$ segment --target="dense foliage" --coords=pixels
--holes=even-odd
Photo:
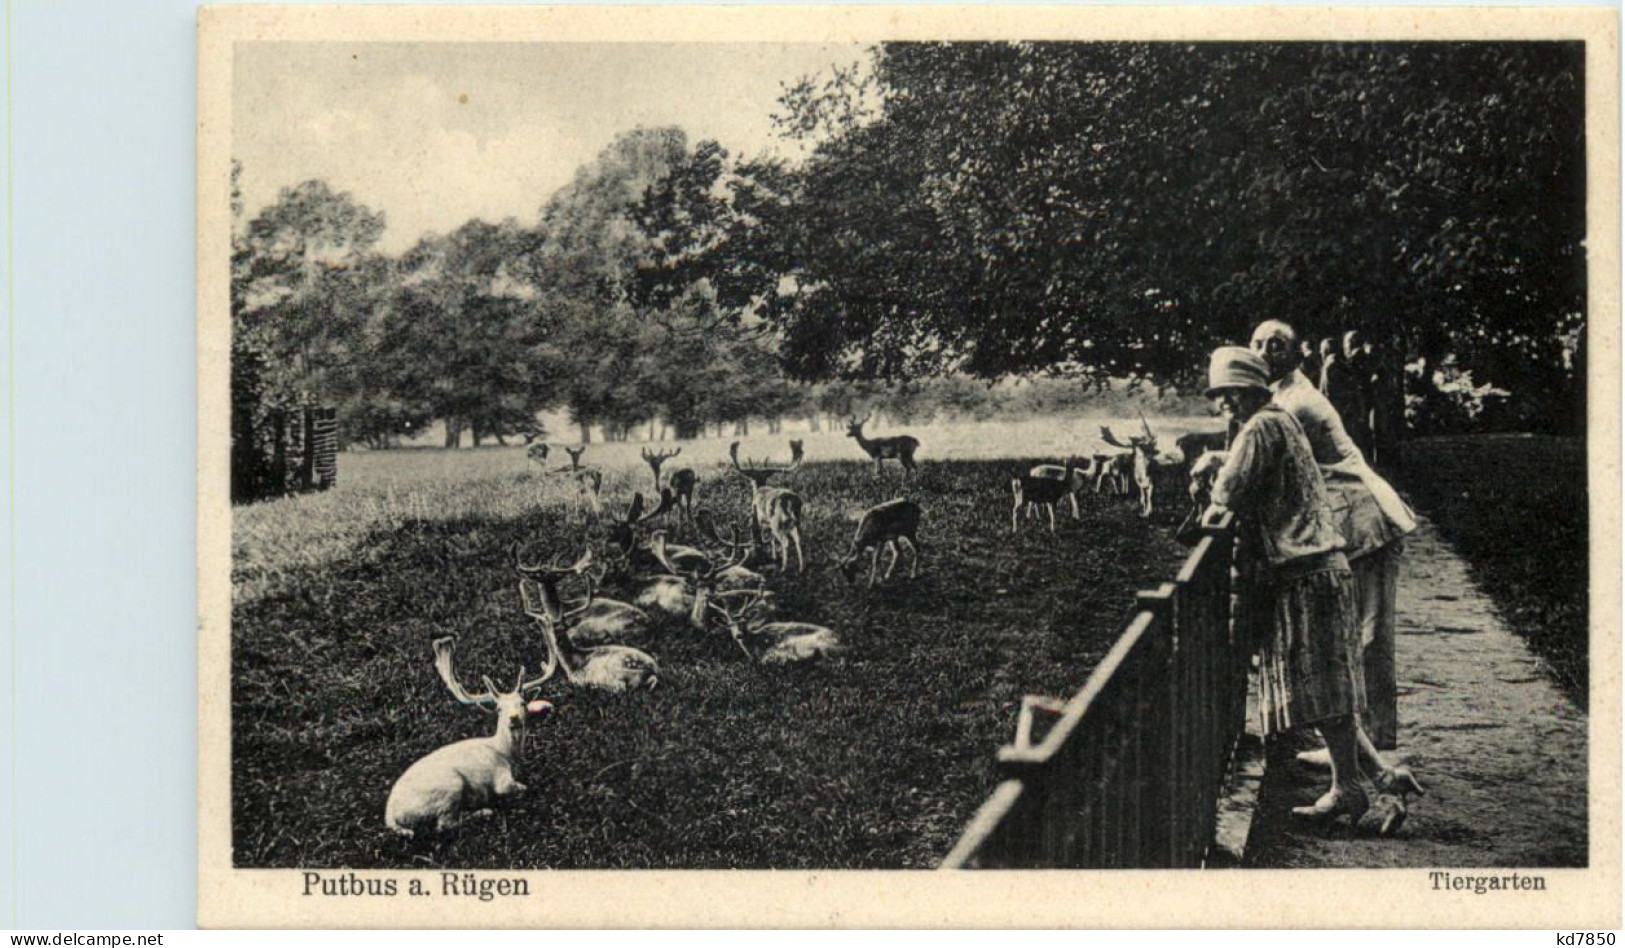
[[[874,48],[871,63],[786,88],[780,129],[807,146],[803,161],[741,159],[672,127],[624,131],[541,205],[536,223],[470,221],[448,235],[428,235],[397,258],[376,251],[386,216],[315,180],[293,186],[237,229],[233,255],[234,407],[246,419],[281,405],[317,401],[338,406],[346,440],[380,446],[440,418],[450,445],[533,430],[539,409],[566,408],[586,441],[595,425],[615,439],[641,424],[688,439],[719,423],[831,414],[879,405],[901,418],[996,413],[997,390],[976,383],[1046,375],[1098,386],[1113,378],[1182,385],[1195,380],[1212,345],[1240,340],[1261,317],[1289,317],[1312,338],[1363,328],[1397,379],[1410,363],[1414,407],[1460,403],[1432,380],[1468,378],[1510,393],[1487,417],[1461,412],[1469,424],[1562,428],[1582,423],[1586,267],[1582,47],[1574,43],[1305,44],[893,43]]]

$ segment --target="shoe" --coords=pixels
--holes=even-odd
[[[1369,800],[1363,790],[1356,787],[1344,787],[1341,792],[1334,790],[1322,795],[1313,805],[1305,807],[1293,807],[1292,814],[1296,817],[1320,823],[1331,823],[1344,814],[1349,815],[1351,827],[1356,824],[1369,808]]]
[[[1408,808],[1402,796],[1390,794],[1380,794],[1372,806],[1371,815],[1376,826],[1375,833],[1381,837],[1390,837],[1396,834],[1404,824],[1408,815]]]
[[[1299,752],[1295,757],[1298,762],[1305,765],[1322,769],[1330,769],[1332,763],[1329,748],[1322,747],[1317,749]]]
[[[1407,794],[1414,793],[1419,797],[1426,796],[1426,791],[1415,778],[1411,770],[1404,766],[1396,766],[1382,772],[1374,782],[1380,794],[1396,794],[1403,800]]]

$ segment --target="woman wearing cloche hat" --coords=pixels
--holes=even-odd
[[[1222,347],[1211,355],[1208,393],[1240,427],[1227,458],[1212,483],[1212,505],[1203,519],[1210,524],[1228,510],[1235,510],[1242,525],[1241,538],[1266,565],[1270,620],[1261,645],[1260,708],[1266,735],[1311,725],[1321,733],[1332,756],[1332,787],[1313,806],[1294,808],[1295,815],[1329,822],[1346,813],[1354,825],[1370,806],[1358,780],[1354,718],[1362,709],[1364,698],[1352,576],[1327,492],[1303,430],[1291,415],[1271,402],[1267,365],[1259,355],[1244,347]]]

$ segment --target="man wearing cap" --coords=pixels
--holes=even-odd
[[[1304,431],[1291,414],[1273,402],[1265,359],[1248,349],[1234,346],[1215,350],[1210,364],[1208,397],[1219,399],[1224,412],[1240,425],[1227,458],[1213,480],[1210,507],[1203,521],[1213,523],[1228,510],[1235,510],[1241,524],[1240,542],[1265,563],[1270,620],[1260,648],[1260,709],[1266,735],[1314,725],[1326,742],[1332,765],[1332,787],[1311,806],[1294,808],[1295,815],[1328,821],[1346,813],[1354,824],[1370,806],[1360,783],[1355,717],[1363,708],[1364,695],[1355,612],[1353,579],[1327,491]]]
[[[1372,469],[1349,434],[1336,408],[1299,370],[1300,357],[1296,331],[1284,321],[1272,320],[1260,324],[1251,336],[1252,349],[1266,362],[1274,403],[1290,413],[1303,429],[1329,493],[1355,579],[1368,711],[1364,723],[1366,732],[1378,749],[1394,749],[1397,745],[1397,686],[1394,667],[1395,603],[1403,537],[1416,528],[1414,514],[1389,484]]]

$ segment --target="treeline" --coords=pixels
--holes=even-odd
[[[563,408],[585,438],[593,425],[622,434],[650,424],[686,439],[714,424],[847,413],[855,391],[897,418],[999,414],[1007,390],[987,383],[1030,376],[1061,376],[1062,403],[1126,378],[1191,388],[1214,344],[1241,341],[1260,318],[1288,317],[1314,339],[1360,328],[1396,376],[1425,387],[1462,375],[1509,392],[1509,424],[1560,429],[1583,424],[1585,289],[1583,51],[1579,43],[1261,44],[904,43],[876,46],[869,68],[810,78],[784,92],[781,131],[808,146],[801,161],[738,157],[672,127],[624,132],[526,221],[473,221],[392,257],[377,251],[385,214],[314,180],[290,188],[235,231],[232,290],[234,436],[275,407],[314,400],[338,407],[346,439],[380,445],[441,418],[449,445],[531,430],[539,411]]]

